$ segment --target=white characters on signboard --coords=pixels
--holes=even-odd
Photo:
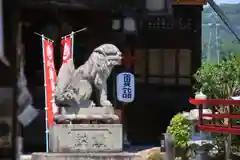
[[[55,87],[54,72],[55,74],[54,68],[53,57],[53,53],[52,49],[48,44],[47,49],[47,58],[48,56],[47,61],[48,59],[47,64],[48,67],[47,67],[49,75],[49,77],[51,88],[53,92],[55,91]]]
[[[48,58],[50,61],[53,60],[53,55],[52,51],[53,53],[51,46],[49,44],[47,47],[47,54]]]
[[[50,80],[51,88],[54,93],[55,90],[55,85],[54,76],[54,72],[52,68],[50,66],[49,71],[49,76]]]
[[[68,59],[70,56],[70,48],[67,42],[66,44],[65,42],[64,46],[63,59],[64,61],[68,60]]]
[[[51,47],[51,46],[48,45],[47,48],[47,68],[49,76],[48,79],[49,77],[48,81],[50,81],[50,86],[49,86],[52,92],[52,99],[51,101],[53,113],[57,113],[58,111],[57,107],[55,103],[54,97],[55,89],[55,71],[53,55],[53,51]]]
[[[48,45],[47,48],[47,66],[51,68],[52,67],[54,67],[53,56],[53,51],[50,45]]]

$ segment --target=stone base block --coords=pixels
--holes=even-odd
[[[50,128],[49,135],[49,146],[50,152],[72,153],[75,152],[118,152],[122,151],[123,146],[122,141],[123,141],[122,130],[122,124],[55,124]]]
[[[87,115],[92,115],[96,114],[98,115],[113,114],[111,108],[109,107],[94,107],[84,108],[68,107],[61,107],[61,114],[72,114]]]
[[[119,123],[119,118],[118,116],[114,114],[102,115],[80,115],[73,114],[69,115],[55,115],[54,119],[57,124],[61,124],[74,123],[77,121],[78,124],[83,124],[87,122],[88,124],[89,122],[87,121],[102,121],[109,124],[110,123]]]
[[[128,153],[123,152],[119,153],[34,153],[32,156],[32,160],[111,160],[140,160],[142,159],[139,154],[135,153]]]
[[[56,114],[54,117],[55,122],[58,124],[69,123],[69,122],[73,123],[77,122],[79,124],[85,123],[89,123],[89,121],[93,121],[92,120],[100,122],[101,121],[105,123],[120,123],[119,118],[116,114],[112,113],[111,112],[111,108],[109,107],[97,107],[83,108],[69,107],[65,107],[67,108],[62,107],[61,110],[62,110],[60,114]],[[66,111],[72,109],[77,111]]]

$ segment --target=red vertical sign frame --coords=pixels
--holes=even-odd
[[[53,125],[54,121],[54,116],[53,114],[57,112],[57,108],[55,104],[54,96],[55,92],[56,76],[56,72],[54,64],[54,57],[53,42],[47,41],[49,40],[44,39],[43,42],[43,48],[44,66],[45,82],[45,103],[47,111],[48,127],[49,128],[52,123]]]
[[[69,37],[65,37],[61,42],[63,50],[62,59],[62,63],[67,63],[68,61],[68,60],[72,58],[72,40],[71,36],[67,36]]]

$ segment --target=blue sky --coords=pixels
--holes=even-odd
[[[236,3],[240,3],[240,0],[215,0],[215,2],[219,3],[217,4],[222,3],[228,3],[232,4]]]

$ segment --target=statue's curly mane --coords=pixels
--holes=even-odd
[[[104,44],[94,49],[94,50],[87,61],[86,61],[84,65],[83,65],[80,67],[86,68],[90,68],[93,70],[94,70],[99,73],[105,73],[109,75],[113,67],[120,64],[121,62],[121,53],[119,49],[114,45],[110,44]]]

